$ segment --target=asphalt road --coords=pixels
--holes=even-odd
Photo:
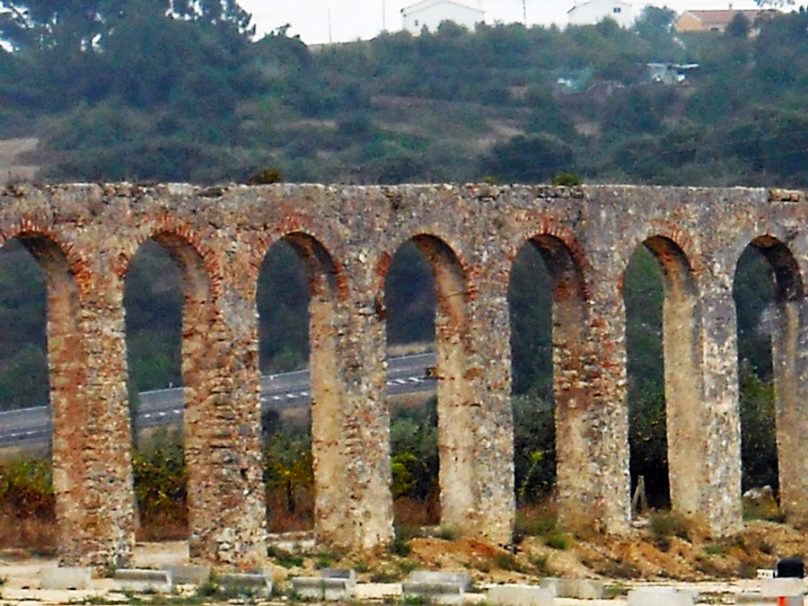
[[[51,437],[50,414],[49,407],[34,407],[0,413],[0,448],[47,446]],[[398,395],[432,391],[435,387],[435,379],[425,377],[426,368],[435,365],[434,353],[427,353],[388,359],[387,383],[388,395]],[[310,399],[308,369],[287,373],[263,376],[260,381],[262,407],[279,409],[309,405]],[[139,428],[155,427],[179,421],[183,412],[183,388],[171,388],[160,390],[141,392],[137,423]]]

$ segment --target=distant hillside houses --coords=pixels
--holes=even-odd
[[[680,14],[674,24],[675,32],[724,32],[731,21],[738,15],[743,15],[752,26],[759,18],[770,16],[777,13],[773,9],[759,10],[734,10],[731,4],[727,10],[689,10]]]
[[[620,0],[590,0],[582,3],[576,0],[575,4],[568,12],[568,23],[572,26],[593,25],[607,18],[614,20],[620,27],[628,28],[632,26],[634,22],[633,8],[631,3]]]
[[[484,12],[480,7],[476,8],[450,0],[425,0],[406,7],[401,10],[403,22],[403,29],[417,36],[425,28],[430,31],[435,31],[443,21],[450,21],[472,30],[479,23],[484,21]]]

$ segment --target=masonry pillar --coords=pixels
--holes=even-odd
[[[342,494],[338,496],[340,513],[335,513],[340,523],[320,522],[333,528],[332,544],[353,550],[366,551],[388,544],[393,539],[393,517],[389,444],[389,431],[390,419],[385,396],[386,367],[383,307],[376,292],[378,285],[375,277],[363,275],[365,264],[360,261],[347,268],[346,273],[351,276],[354,288],[336,306],[338,318],[337,371],[343,393],[341,425],[343,450],[342,474],[331,481],[342,484]]]
[[[134,516],[130,453],[131,444],[125,383],[125,353],[123,333],[122,287],[114,275],[108,283],[87,273],[77,276],[62,252],[52,241],[37,237],[25,237],[20,240],[39,262],[46,274],[48,319],[47,327],[51,401],[53,480],[57,526],[57,550],[60,564],[89,566],[101,569],[124,565],[129,561],[134,543]]]
[[[456,379],[463,385],[464,399],[459,401],[460,419],[439,420],[447,432],[455,435],[455,455],[466,462],[465,475],[456,474],[453,482],[466,481],[469,485],[462,494],[468,499],[463,506],[450,510],[453,518],[448,520],[444,505],[444,523],[458,529],[466,536],[477,537],[492,543],[506,544],[511,542],[515,518],[513,419],[511,402],[509,316],[506,281],[497,284],[476,273],[477,283],[471,283],[465,338],[467,342],[465,372]],[[442,477],[442,505],[447,500]],[[442,475],[445,467],[443,456],[440,463]]]
[[[563,326],[554,318],[554,390],[556,413],[557,496],[560,521],[567,526],[595,525],[598,530],[619,534],[628,532],[630,525],[630,490],[628,436],[628,416],[626,392],[625,312],[618,276],[592,267],[588,282],[586,311],[576,306],[574,315],[567,317]],[[589,344],[584,350],[580,349],[584,334]],[[556,314],[558,321],[564,316]]]
[[[740,530],[742,520],[741,499],[741,467],[739,402],[738,395],[736,316],[730,279],[723,280],[712,277],[708,287],[702,287],[702,370],[703,392],[700,410],[691,412],[699,419],[701,430],[693,436],[701,443],[691,443],[690,447],[702,453],[702,464],[689,472],[690,481],[700,495],[699,515],[706,523],[714,536],[728,536]]]
[[[234,283],[222,282],[221,288],[227,295],[215,296],[205,287],[204,280],[193,274],[200,270],[185,263],[183,267],[185,286],[185,302],[183,312],[183,378],[185,389],[184,431],[188,476],[188,498],[190,531],[190,551],[192,559],[230,568],[245,569],[261,565],[266,559],[266,516],[262,472],[257,328],[255,322],[254,290],[252,285],[239,284],[240,276],[228,276]]]
[[[801,292],[797,299],[778,301],[777,315],[772,334],[772,354],[775,397],[779,492],[780,507],[791,523],[802,526],[808,523],[808,427],[808,415],[804,404],[808,401],[808,305]]]
[[[314,291],[309,305],[310,327],[310,356],[312,444],[314,486],[315,493],[314,526],[317,538],[326,543],[351,543],[350,533],[343,537],[350,525],[345,508],[345,487],[342,480],[345,464],[343,433],[342,428],[344,413],[343,407],[345,399],[343,385],[340,377],[339,356],[337,349],[337,335],[340,330],[340,318],[329,290],[320,288]]]

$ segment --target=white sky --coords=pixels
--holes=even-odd
[[[296,0],[292,2],[277,0],[240,0],[239,4],[253,15],[253,21],[257,26],[259,35],[272,30],[287,23],[291,25],[289,35],[299,35],[306,44],[347,41],[372,38],[381,31],[385,22],[388,31],[398,31],[401,27],[400,9],[415,3],[415,0]],[[551,24],[566,25],[566,11],[573,6],[573,0],[525,0],[528,24]],[[522,21],[522,0],[459,0],[471,6],[482,5],[487,23]],[[667,6],[679,12],[690,9],[726,9],[729,5],[728,1],[714,0],[645,0],[634,4],[635,13],[639,14],[643,6],[648,3],[658,6]],[[753,0],[733,0],[733,8],[757,8]]]

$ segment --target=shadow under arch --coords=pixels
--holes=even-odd
[[[655,258],[660,270],[663,289],[662,308],[662,347],[668,474],[669,496],[672,510],[685,515],[693,515],[701,512],[701,498],[698,482],[692,481],[692,475],[704,467],[703,443],[699,438],[702,426],[701,331],[701,316],[698,290],[690,261],[681,247],[674,240],[662,235],[654,235],[641,243]]]
[[[92,420],[84,391],[88,381],[83,338],[80,325],[80,296],[77,280],[77,269],[60,244],[50,235],[34,231],[22,231],[1,242],[3,248],[12,241],[21,245],[33,258],[44,275],[46,303],[46,339],[51,428],[51,454],[53,469],[54,512],[56,523],[55,545],[61,562],[78,562],[85,554],[88,538],[84,511],[88,470],[88,463],[84,457],[93,433],[87,427]]]
[[[183,448],[186,471],[187,514],[192,558],[202,554],[198,551],[209,541],[210,534],[217,524],[217,507],[211,506],[211,500],[215,498],[218,479],[214,470],[215,423],[210,423],[211,415],[215,415],[215,384],[218,371],[216,355],[211,355],[211,347],[216,338],[215,327],[217,314],[211,290],[211,276],[202,254],[188,239],[172,230],[158,230],[140,244],[127,265],[124,280],[128,282],[132,265],[147,242],[158,245],[172,260],[179,271],[182,296],[180,356],[183,397]],[[128,375],[133,371],[128,367]],[[127,337],[130,329],[127,325]]]
[[[530,238],[520,247],[511,269],[509,283],[509,305],[511,309],[511,350],[516,351],[516,339],[524,337],[516,326],[525,319],[516,316],[521,312],[515,307],[519,294],[514,290],[520,287],[518,281],[529,279],[523,273],[530,264],[530,255],[538,254],[547,272],[545,277],[549,300],[538,306],[536,301],[526,307],[529,313],[549,313],[549,335],[532,335],[549,340],[551,362],[555,464],[555,489],[559,514],[566,522],[577,522],[576,517],[583,514],[579,497],[590,489],[580,484],[590,480],[580,471],[588,466],[586,442],[592,438],[586,434],[580,415],[587,413],[585,383],[583,379],[587,372],[587,295],[582,269],[569,245],[556,235],[540,234]],[[541,272],[534,270],[533,281],[542,279]],[[548,367],[546,362],[540,366]]]
[[[757,295],[766,306],[760,310],[756,332],[763,328],[768,337],[771,359],[771,374],[774,386],[774,423],[776,457],[774,463],[781,510],[792,519],[796,516],[804,520],[806,516],[805,494],[808,488],[803,467],[804,449],[798,436],[800,424],[804,422],[802,377],[805,369],[805,355],[801,351],[801,343],[805,343],[805,289],[797,261],[787,245],[769,234],[753,238],[737,261],[734,277],[734,294],[739,325],[739,361],[742,354],[741,323],[742,296]],[[754,271],[755,251],[762,262],[763,279],[769,281],[769,301],[764,301],[759,292],[745,293],[739,289],[740,275],[745,271]],[[740,369],[738,375],[741,382],[741,394],[743,398],[743,379],[746,371],[765,375],[760,380],[765,381],[768,369]],[[767,445],[761,444],[755,447],[755,456],[764,456]],[[766,290],[765,285],[758,285],[760,290]],[[748,440],[750,435],[741,436]]]
[[[339,379],[339,363],[337,345],[340,317],[337,305],[346,287],[344,274],[332,255],[316,237],[302,232],[291,232],[273,243],[264,254],[259,273],[259,282],[256,290],[257,306],[265,297],[264,288],[272,288],[272,277],[266,275],[270,258],[282,246],[288,247],[302,264],[308,292],[308,363],[310,379],[311,411],[311,468],[313,479],[314,502],[313,525],[319,539],[339,542],[340,535],[348,526],[337,512],[341,511],[344,500],[344,489],[336,479],[344,476],[344,460],[342,412],[343,391]],[[269,327],[259,321],[259,329],[262,351]]]

